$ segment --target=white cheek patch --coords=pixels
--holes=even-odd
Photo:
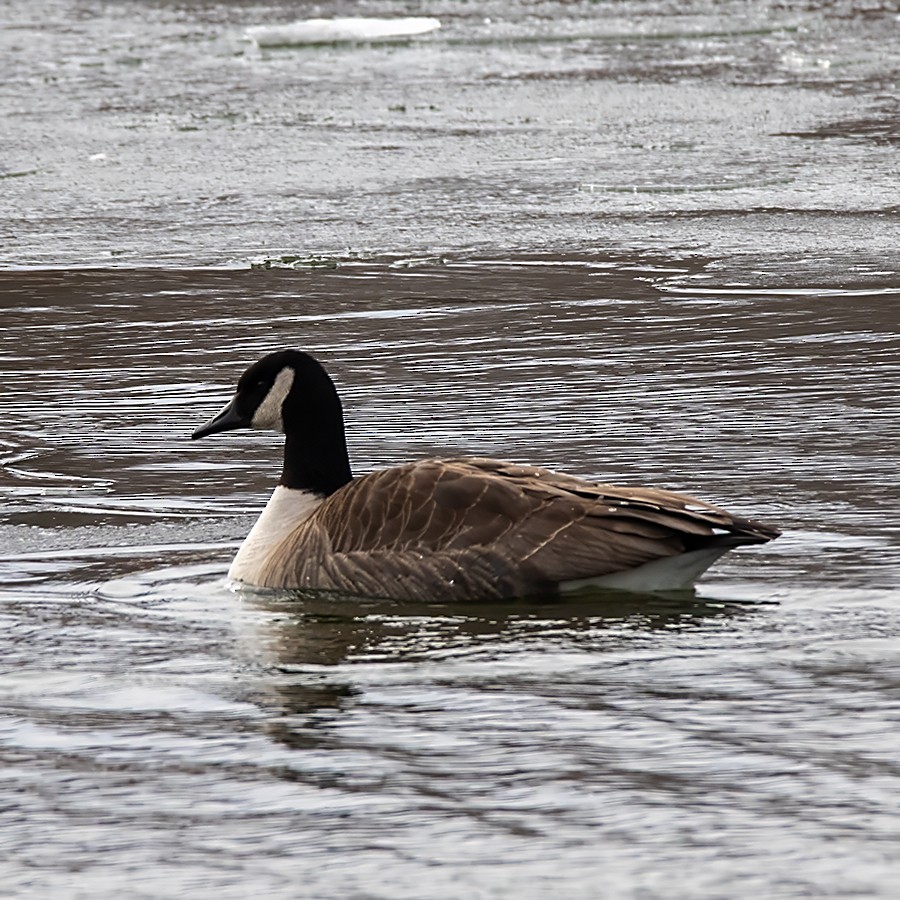
[[[295,375],[294,369],[288,366],[282,369],[275,379],[272,386],[258,407],[251,420],[251,427],[258,429],[268,429],[284,433],[284,427],[282,413],[282,406],[292,386]]]

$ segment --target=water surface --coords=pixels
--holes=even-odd
[[[248,886],[280,896],[432,896],[584,896],[698,896],[890,895],[896,877],[900,546],[896,518],[898,336],[893,326],[897,291],[864,289],[833,292],[693,288],[697,260],[533,257],[396,267],[388,259],[331,270],[30,272],[3,274],[6,407],[3,444],[2,676],[5,884],[17,895],[243,896]],[[344,397],[356,471],[436,452],[494,453],[606,479],[682,488],[784,527],[786,536],[768,546],[734,553],[703,579],[696,598],[660,599],[605,595],[547,605],[408,606],[233,591],[223,581],[228,562],[278,474],[278,437],[239,432],[192,444],[189,432],[222,404],[242,366],[272,346],[308,347],[330,365]]]
[[[897,16],[891,4],[595,3],[372,5],[129,2],[103,5],[43,1],[6,7],[0,39],[0,266],[0,499],[0,892],[14,897],[635,897],[894,897],[899,877],[900,530],[897,520],[900,368],[896,145]],[[279,346],[298,346],[319,355],[340,385],[356,472],[432,454],[482,453],[543,464],[592,478],[681,489],[784,528],[778,542],[730,554],[701,581],[696,596],[658,598],[605,594],[554,602],[442,607],[231,590],[223,575],[279,472],[278,437],[238,432],[192,443],[189,433],[222,405],[246,364]],[[439,16],[442,30],[409,43],[260,50],[242,38],[246,27],[348,13]]]
[[[414,11],[441,19],[441,30],[408,42],[261,50],[245,38],[247,28],[316,16],[356,14],[404,17],[410,7],[390,0],[358,9],[343,3],[131,2],[101,5],[39,0],[6,6],[0,40],[0,113],[6,125],[0,157],[0,239],[7,264],[239,263],[277,253],[411,252],[606,249],[692,250],[710,256],[778,260],[777,270],[824,277],[880,271],[899,243],[896,156],[900,23],[894,3],[767,4],[687,2],[465,3],[447,0]]]

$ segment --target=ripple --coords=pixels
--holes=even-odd
[[[807,896],[823,888],[890,897],[897,831],[894,707],[899,555],[896,510],[895,311],[892,285],[717,284],[718,272],[689,259],[595,256],[446,259],[397,270],[394,256],[320,270],[52,272],[4,275],[9,292],[0,349],[10,384],[0,456],[3,556],[0,560],[2,821],[16,860],[6,886],[64,893],[76,867],[102,896],[131,892],[135,864],[164,878],[166,891],[242,897],[248,881],[274,895],[352,895],[377,883],[385,897],[414,897],[424,878],[435,897],[482,893],[586,896],[600,875],[623,896],[681,890],[703,897],[727,894],[737,877],[759,895]],[[786,535],[765,549],[731,555],[702,583],[698,597],[638,598],[606,593],[553,603],[452,607],[229,589],[224,571],[278,473],[278,442],[264,435],[238,434],[199,447],[188,439],[194,425],[223,404],[245,362],[282,343],[299,343],[322,356],[340,381],[354,459],[360,470],[433,453],[481,452],[540,462],[605,479],[679,487],[784,525]]]

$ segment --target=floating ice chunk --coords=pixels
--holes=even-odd
[[[365,42],[397,39],[427,33],[440,28],[439,19],[428,17],[387,18],[362,17],[342,17],[329,19],[307,19],[284,25],[249,27],[245,34],[260,47],[266,47],[345,42]]]
[[[792,50],[781,55],[780,60],[782,67],[797,70],[801,70],[815,68],[826,70],[830,68],[831,64],[830,60],[826,58],[813,58],[804,56],[797,52]]]

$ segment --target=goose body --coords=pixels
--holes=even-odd
[[[348,594],[409,600],[483,600],[525,596],[593,585],[630,590],[685,589],[722,554],[739,545],[764,543],[778,536],[778,531],[681,494],[653,488],[621,487],[590,482],[537,467],[484,458],[426,459],[352,478],[347,455],[341,407],[334,385],[320,365],[309,355],[289,350],[267,355],[242,374],[234,399],[213,419],[194,433],[194,438],[240,427],[273,428],[286,434],[284,466],[281,482],[233,561],[228,576],[235,581],[262,587],[334,590]]]

